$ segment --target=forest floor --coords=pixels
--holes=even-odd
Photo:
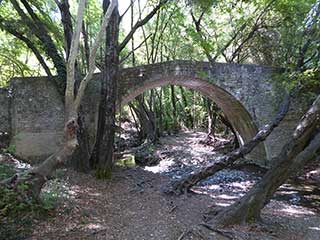
[[[58,194],[57,208],[51,212],[48,218],[33,222],[31,235],[28,239],[71,239],[144,240],[163,240],[210,239],[225,240],[223,239],[264,240],[279,239],[316,240],[320,239],[320,174],[319,167],[314,166],[299,177],[295,178],[281,187],[274,198],[265,208],[262,215],[263,223],[235,227],[226,229],[219,229],[220,233],[211,231],[201,225],[211,207],[223,207],[229,205],[246,192],[262,175],[262,169],[251,167],[224,170],[220,172],[193,188],[193,193],[186,194],[181,196],[169,196],[162,193],[161,188],[171,180],[202,166],[210,161],[214,161],[213,154],[218,155],[213,147],[199,143],[199,139],[206,137],[204,133],[183,132],[172,136],[167,136],[161,139],[159,144],[151,148],[158,161],[154,162],[153,166],[117,166],[111,180],[107,181],[96,180],[93,174],[83,174],[70,170],[60,170],[57,174],[57,178],[46,185],[45,191],[54,192]]]

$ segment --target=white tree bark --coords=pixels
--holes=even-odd
[[[97,51],[101,43],[106,31],[106,28],[109,22],[114,9],[118,4],[117,0],[111,0],[111,2],[104,16],[102,24],[97,36],[95,40],[92,48],[90,52],[89,65],[89,69],[86,75],[82,81],[81,81],[77,96],[76,95],[75,103],[75,107],[77,111],[78,111],[80,104],[84,94],[85,89],[88,83],[92,78],[94,72],[96,68],[95,63],[95,62]]]

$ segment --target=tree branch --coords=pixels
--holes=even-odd
[[[59,78],[57,83],[59,92],[61,93],[64,92],[65,81],[66,77],[66,68],[64,59],[60,55],[53,41],[48,33],[47,29],[43,25],[43,24],[35,14],[29,4],[25,0],[21,0],[30,15],[31,15],[32,19],[25,14],[16,0],[10,0],[13,6],[18,13],[22,21],[25,22],[30,31],[35,34],[35,35],[41,42],[44,47],[46,53],[51,59],[57,71],[60,78]]]
[[[97,51],[101,43],[103,36],[105,33],[112,14],[115,7],[117,7],[117,2],[116,0],[112,0],[104,16],[101,26],[92,48],[90,52],[90,56],[89,69],[86,75],[81,82],[79,88],[78,93],[75,99],[75,108],[78,110],[86,87],[88,83],[91,79],[93,74],[96,67],[95,62]]]
[[[120,64],[121,64],[126,60],[138,49],[153,35],[151,34],[149,34],[141,43],[127,54],[124,58],[120,60]]]
[[[240,44],[232,54],[231,58],[229,61],[229,62],[233,62],[233,61],[237,56],[238,54],[242,49],[245,44],[246,43],[251,39],[252,39],[255,33],[259,30],[259,26],[262,24],[258,22],[266,15],[266,14],[272,5],[275,1],[276,0],[271,0],[259,15],[256,19],[254,24],[251,29],[251,30],[247,36]]]
[[[70,52],[70,48],[72,39],[73,31],[72,23],[72,19],[69,8],[70,8],[68,1],[69,0],[61,0],[61,2],[58,1],[60,0],[55,0],[55,1],[57,5],[60,10],[61,16],[61,21],[63,25],[65,41],[66,57],[66,59],[68,59]]]
[[[26,44],[28,48],[30,48],[35,55],[37,59],[45,71],[49,78],[52,78],[52,74],[48,66],[43,58],[41,54],[38,50],[34,44],[29,38],[25,37],[22,33],[17,31],[16,28],[7,23],[9,22],[7,21],[6,20],[6,25],[4,20],[0,18],[0,27],[4,29],[11,34],[17,38],[22,41]]]
[[[119,23],[120,21],[121,23],[121,21],[124,16],[132,6],[134,4],[135,0],[134,0],[132,1],[131,1],[130,5],[128,7],[120,17]]]
[[[67,67],[67,82],[65,95],[66,109],[67,112],[71,110],[72,109],[71,107],[74,103],[74,97],[75,91],[74,93],[75,83],[75,66],[76,60],[78,53],[80,38],[80,34],[83,22],[83,19],[85,10],[86,0],[81,0],[78,5],[77,15],[76,22],[75,31],[73,35],[72,36],[70,48],[70,53],[68,58]]]
[[[190,13],[192,17],[193,22],[195,26],[196,30],[199,35],[201,39],[200,40],[200,44],[202,48],[203,49],[206,56],[209,61],[209,62],[213,62],[213,59],[210,53],[210,50],[208,49],[207,48],[205,44],[204,45],[205,39],[204,41],[201,29],[201,20],[203,16],[204,12],[203,12],[198,20],[195,17],[192,11]]]
[[[130,40],[131,39],[133,35],[136,31],[138,29],[142,26],[146,24],[157,12],[162,6],[166,4],[169,0],[160,0],[159,4],[144,18],[136,23],[128,34],[124,39],[119,45],[118,51],[121,52]]]

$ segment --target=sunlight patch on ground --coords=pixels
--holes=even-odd
[[[219,203],[215,203],[215,206],[223,207],[227,207],[231,205],[231,203],[221,203],[217,202]]]
[[[226,184],[227,186],[238,189],[242,191],[246,191],[250,189],[253,185],[254,183],[251,181],[243,181],[241,182],[234,182]]]
[[[103,228],[104,227],[100,224],[94,223],[90,223],[86,225],[85,228],[91,230],[98,230]]]
[[[278,191],[279,194],[290,195],[299,193],[296,191]]]
[[[19,160],[9,153],[5,153],[7,154],[1,154],[0,157],[0,163],[5,163],[11,165],[16,169],[19,171],[22,170],[26,170],[32,167],[31,166],[31,165],[25,162]]]
[[[290,216],[296,216],[296,217],[312,215],[316,215],[317,214],[312,211],[307,209],[299,206],[290,205],[286,204],[284,204],[284,208],[280,209],[279,212],[284,213]]]
[[[174,159],[169,159],[171,160],[161,161],[159,164],[155,166],[148,166],[144,167],[144,170],[149,171],[155,173],[161,173],[169,171],[170,166],[173,166],[175,163]]]
[[[101,193],[95,192],[97,193],[91,193],[88,195],[92,196],[96,196],[95,197],[101,196]]]
[[[320,226],[318,227],[309,227],[310,230],[313,230],[320,231]]]
[[[225,194],[221,194],[216,196],[219,197],[217,198],[228,200],[233,200],[239,198],[236,196],[232,196]]]

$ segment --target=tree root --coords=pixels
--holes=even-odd
[[[199,225],[204,227],[210,230],[211,231],[215,232],[229,239],[233,240],[238,239],[235,236],[235,235],[236,234],[231,231],[224,230],[216,228],[214,228],[208,224],[204,223],[203,223],[199,224]]]

